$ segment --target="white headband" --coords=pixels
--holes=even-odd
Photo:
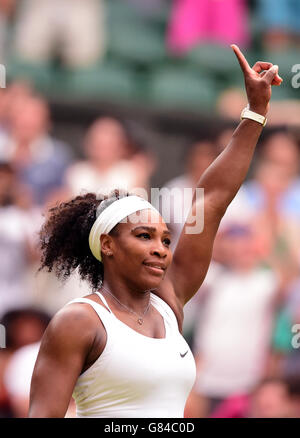
[[[102,261],[101,254],[100,236],[103,234],[108,234],[118,223],[131,214],[141,210],[150,209],[160,214],[149,202],[144,199],[134,195],[131,196],[127,196],[115,201],[105,209],[103,211],[97,218],[92,227],[89,236],[89,245],[92,253],[97,260]]]

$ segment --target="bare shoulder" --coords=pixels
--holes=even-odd
[[[74,303],[66,305],[54,315],[43,336],[40,349],[32,377],[31,392],[31,400],[30,417],[64,417],[75,385],[78,378],[85,366],[90,352],[93,348],[94,342],[99,332],[99,327],[102,324],[97,323],[97,315],[92,313],[94,309],[89,309],[90,305],[82,303]]]
[[[52,345],[58,347],[60,344],[64,349],[67,344],[70,349],[72,345],[76,348],[86,346],[88,349],[94,341],[95,337],[102,325],[99,323],[99,319],[97,315],[90,305],[83,303],[72,303],[65,306],[56,313],[52,319],[45,332],[43,339],[43,344]]]

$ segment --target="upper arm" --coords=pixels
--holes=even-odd
[[[71,305],[64,308],[56,314],[50,323],[44,334],[32,377],[30,396],[30,400],[29,417],[64,417],[68,407],[76,381],[81,372],[87,355],[95,339],[95,326],[93,323],[93,319],[86,310],[85,306],[80,305]]]
[[[183,306],[199,289],[206,275],[211,259],[215,237],[224,211],[218,208],[216,208],[211,197],[205,197],[203,206],[197,201],[193,203],[189,217],[197,217],[197,221],[191,222],[186,222],[181,233],[178,243],[174,252],[173,260],[168,273],[168,277],[174,286],[175,294]],[[199,217],[199,208],[203,209]]]

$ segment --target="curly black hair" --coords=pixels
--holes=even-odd
[[[42,253],[40,270],[46,269],[50,272],[54,272],[59,279],[63,281],[67,280],[74,270],[77,269],[81,279],[88,281],[94,290],[98,290],[104,279],[104,270],[103,264],[94,257],[89,246],[89,234],[93,224],[96,219],[96,212],[100,213],[111,204],[118,199],[132,195],[130,193],[115,189],[108,195],[97,195],[93,192],[78,196],[68,202],[64,202],[50,209],[48,216],[39,234],[40,238],[40,245]],[[117,233],[116,227],[108,234],[113,234]]]

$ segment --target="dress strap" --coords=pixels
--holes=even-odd
[[[99,292],[95,292],[102,301],[104,303],[111,313],[113,313],[110,308],[109,305],[108,305],[106,300],[103,295]]]
[[[164,318],[170,326],[171,328],[177,332],[179,328],[178,323],[176,316],[174,312],[168,304],[159,297],[153,293],[152,292],[150,296],[151,298],[151,302],[152,304],[159,312]]]
[[[111,310],[106,308],[99,303],[98,303],[93,300],[87,298],[81,297],[82,298],[78,298],[74,299],[66,304],[67,305],[75,303],[83,303],[90,304],[98,315],[101,320],[108,318],[111,319],[111,315],[109,314],[112,314]]]

